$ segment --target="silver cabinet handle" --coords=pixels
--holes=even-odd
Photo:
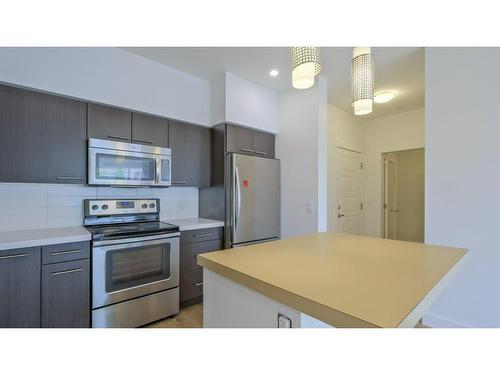
[[[55,256],[69,254],[82,252],[84,250],[80,249],[76,249],[74,250],[70,250],[58,251],[50,253],[51,256]]]
[[[111,139],[124,141],[129,142],[131,141],[129,139],[124,137],[116,136],[107,135],[107,138]]]
[[[153,142],[152,141],[144,140],[135,138],[134,137],[133,142],[136,142],[148,144],[153,144]]]
[[[254,150],[249,149],[245,148],[240,148],[240,151],[248,152],[252,152],[253,154]]]
[[[172,181],[172,184],[180,184],[184,185],[187,184],[187,181]]]
[[[196,286],[202,286],[203,284],[203,282],[198,282],[193,284]]]
[[[29,255],[28,253],[19,253],[21,254],[16,254],[0,256],[0,260],[14,259],[17,258],[25,257]]]
[[[263,155],[267,155],[267,153],[262,151],[255,151],[256,154]]]
[[[82,177],[64,176],[57,176],[56,179],[61,180],[75,180],[82,181],[85,179]]]
[[[344,217],[346,215],[342,214],[338,214],[338,218]]]
[[[80,272],[84,269],[81,268],[75,268],[77,269],[72,269],[63,271],[53,272],[49,275],[54,276],[55,276],[67,274],[73,273]]]
[[[212,233],[205,233],[201,234],[195,234],[194,237],[207,237],[212,235]]]

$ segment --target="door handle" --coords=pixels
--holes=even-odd
[[[29,255],[28,253],[22,253],[18,254],[8,255],[0,256],[0,260],[8,259],[12,259],[25,257]]]
[[[115,140],[126,141],[124,142],[129,142],[131,141],[127,138],[118,136],[107,135],[107,138]]]
[[[239,174],[238,167],[235,167],[235,173],[236,191],[237,189],[236,196],[236,203],[235,222],[235,230],[237,227],[240,215],[241,205],[241,193],[239,183]]]
[[[344,217],[346,215],[342,214],[338,214],[338,218]]]

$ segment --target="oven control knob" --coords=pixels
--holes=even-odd
[[[103,204],[101,208],[104,210],[107,210],[108,209],[108,205],[104,204],[104,206]]]
[[[97,210],[99,208],[98,205],[94,205],[96,204],[92,205],[92,210]]]
[[[151,208],[155,208],[155,204],[153,203],[152,203],[148,206]]]
[[[144,203],[144,205],[143,203],[141,207],[143,208],[141,209],[145,209],[149,206],[148,205]]]

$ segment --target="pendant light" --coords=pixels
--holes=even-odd
[[[292,84],[295,89],[306,89],[312,87],[315,81],[315,76],[321,71],[320,54],[320,47],[291,47],[292,71]]]
[[[355,115],[364,115],[372,112],[372,104],[374,96],[374,64],[370,47],[355,47],[353,51],[352,67],[351,71],[352,75],[352,103]]]

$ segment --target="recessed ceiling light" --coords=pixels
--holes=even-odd
[[[374,99],[375,102],[378,103],[384,103],[388,102],[393,99],[396,95],[396,92],[392,91],[381,91],[383,92],[376,93]]]
[[[279,75],[279,71],[275,69],[272,69],[269,73],[269,74],[271,77],[275,77]]]

